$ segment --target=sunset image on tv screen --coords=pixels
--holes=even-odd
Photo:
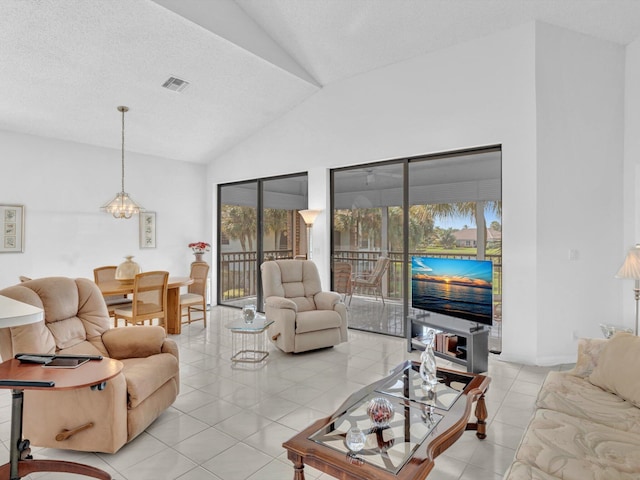
[[[412,307],[490,325],[492,321],[492,263],[488,261],[415,256],[412,260]]]

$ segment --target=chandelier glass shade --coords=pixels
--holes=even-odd
[[[122,138],[121,165],[121,191],[116,194],[115,198],[101,207],[102,210],[113,215],[114,218],[129,219],[134,215],[144,211],[144,208],[135,202],[124,189],[124,180],[125,176],[124,169],[125,164],[124,159],[124,115],[129,109],[125,106],[120,106],[116,108],[122,113]]]

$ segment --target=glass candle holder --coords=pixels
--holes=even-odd
[[[255,318],[256,312],[256,306],[252,304],[248,304],[248,305],[243,306],[242,312],[244,321],[248,324],[252,324]]]
[[[360,428],[356,427],[351,427],[347,433],[345,439],[345,443],[347,447],[351,452],[356,453],[360,451],[364,448],[366,441],[366,437],[364,433]]]

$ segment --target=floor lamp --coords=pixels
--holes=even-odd
[[[634,290],[636,306],[635,313],[635,334],[638,335],[639,327],[639,309],[638,311],[640,296],[640,244],[637,244],[630,249],[623,264],[617,273],[616,278],[634,279],[635,283]]]
[[[300,210],[299,213],[302,217],[306,225],[307,241],[307,257],[310,261],[312,257],[312,227],[315,220],[321,211],[322,210]]]

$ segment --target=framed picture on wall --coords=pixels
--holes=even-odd
[[[24,250],[24,206],[20,205],[4,205],[0,204],[0,253],[22,253]]]
[[[156,212],[147,212],[139,213],[140,223],[140,229],[139,234],[140,248],[156,248]]]

